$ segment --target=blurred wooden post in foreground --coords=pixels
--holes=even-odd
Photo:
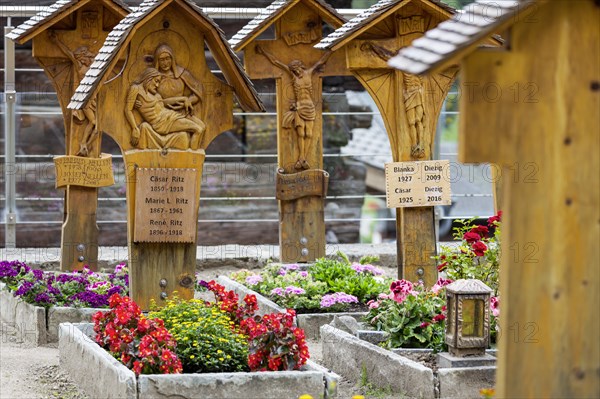
[[[497,397],[582,398],[600,397],[600,324],[598,318],[600,295],[600,245],[600,187],[598,178],[600,129],[600,9],[597,1],[539,1],[524,0],[517,2],[489,2],[467,6],[465,13],[451,23],[427,34],[434,39],[402,51],[390,64],[410,73],[432,73],[459,61],[464,92],[461,98],[459,153],[461,162],[492,162],[501,166],[502,197],[504,208],[500,281],[501,314],[497,382]],[[507,41],[503,51],[474,51],[477,46],[494,32],[505,34]]]

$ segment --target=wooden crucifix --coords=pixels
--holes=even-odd
[[[347,67],[372,96],[380,111],[388,133],[394,162],[431,160],[436,124],[442,105],[457,72],[456,68],[428,77],[424,77],[403,73],[389,66],[387,61],[401,49],[423,35],[426,31],[452,15],[451,10],[428,1],[399,1],[393,4],[387,3],[382,7],[383,2],[352,20],[319,44],[317,48],[335,50],[345,48]],[[398,277],[414,281],[423,281],[426,286],[432,286],[437,281],[437,271],[433,257],[436,253],[435,223],[433,207],[415,207],[411,208],[397,208]]]
[[[277,132],[278,174],[277,196],[279,200],[280,224],[280,256],[282,262],[310,262],[325,255],[325,245],[324,198],[326,194],[328,175],[323,170],[322,105],[322,77],[348,74],[342,54],[317,50],[312,47],[322,38],[323,12],[332,12],[319,1],[301,1],[285,10],[275,22],[275,40],[254,40],[244,47],[245,67],[250,77],[254,79],[276,78],[277,114]],[[328,20],[336,27],[341,25],[342,19],[332,17]]]
[[[57,187],[65,187],[64,217],[61,240],[61,270],[79,270],[88,265],[92,270],[97,270],[98,242],[99,231],[96,221],[97,199],[97,188],[113,184],[110,156],[100,157],[101,138],[96,125],[96,104],[93,100],[84,109],[73,111],[66,108],[77,86],[89,68],[108,34],[130,10],[123,4],[109,0],[85,0],[68,3],[56,3],[43,13],[44,18],[40,20],[37,16],[14,30],[9,37],[21,44],[32,39],[32,54],[50,79],[57,93],[64,119],[66,156],[57,158]]]

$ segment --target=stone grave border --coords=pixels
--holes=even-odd
[[[9,291],[4,283],[0,283],[0,318],[2,322],[2,331],[14,331],[20,339],[35,346],[39,346],[58,342],[59,326],[61,323],[72,322],[91,322],[93,314],[99,311],[107,312],[110,309],[98,308],[86,308],[64,307],[53,306],[46,308],[38,306],[28,303],[17,297],[13,296],[13,292]]]
[[[480,397],[479,391],[483,388],[491,388],[495,386],[496,367],[440,368],[435,372],[430,368],[401,355],[404,352],[422,352],[428,350],[420,349],[398,349],[391,351],[383,348],[329,325],[323,325],[321,329],[321,340],[323,348],[323,365],[344,377],[354,381],[366,379],[377,388],[386,389],[390,388],[395,393],[401,393],[410,397],[425,398],[461,399],[467,397]]]
[[[59,344],[60,367],[67,372],[75,383],[91,397],[139,399],[144,398],[186,398],[209,397],[213,399],[225,399],[237,397],[260,397],[266,399],[294,399],[303,394],[308,394],[318,398],[330,398],[335,397],[337,385],[340,377],[321,366],[309,360],[301,371],[259,372],[189,374],[165,375],[141,375],[136,378],[135,374],[98,345],[91,337],[94,333],[92,323],[64,323],[60,325]],[[94,381],[90,385],[90,375]]]

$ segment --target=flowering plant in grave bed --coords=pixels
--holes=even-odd
[[[499,289],[499,269],[501,250],[500,236],[502,211],[498,211],[498,213],[487,220],[487,224],[481,225],[475,224],[474,219],[457,221],[460,225],[454,229],[454,239],[459,242],[458,247],[452,246],[442,246],[439,256],[435,257],[438,263],[437,269],[441,275],[452,280],[465,279],[478,279],[494,290],[490,303],[491,309],[490,332],[490,339],[492,343],[496,342],[498,331],[500,306]]]
[[[109,305],[108,300],[111,295],[117,293],[126,295],[128,291],[128,269],[125,263],[117,265],[113,273],[106,275],[93,272],[87,266],[81,271],[75,271],[71,273],[65,273],[45,272],[41,270],[32,269],[22,262],[15,261],[9,262],[3,260],[0,264],[0,281],[4,282],[9,291],[26,302],[40,307],[61,306],[76,307],[105,308]]]
[[[143,316],[135,303],[128,298],[114,295],[110,298],[111,310],[107,313],[97,313],[94,317],[96,342],[138,375],[157,373],[195,373],[297,370],[307,362],[309,355],[302,329],[295,327],[292,322],[295,315],[291,310],[286,314],[269,314],[262,317],[254,315],[258,308],[255,295],[247,295],[240,305],[237,294],[212,281],[200,281],[201,287],[215,294],[215,303],[196,299],[185,301],[176,297],[167,301],[161,309],[155,305],[147,317]]]
[[[305,268],[295,264],[284,264],[274,263],[267,265],[259,274],[244,270],[232,273],[231,277],[236,281],[267,297],[282,307],[293,308],[299,313],[339,312],[358,309],[365,310],[367,301],[376,298],[378,294],[387,288],[391,279],[383,277],[383,270],[370,264],[378,259],[374,257],[364,257],[357,263],[351,263],[345,254],[338,252],[338,259],[332,259],[322,258]]]

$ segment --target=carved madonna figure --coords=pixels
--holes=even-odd
[[[127,95],[125,111],[126,118],[132,129],[130,140],[132,146],[141,149],[165,149],[170,148],[184,150],[189,149],[198,150],[206,128],[205,122],[187,112],[180,112],[173,109],[185,109],[190,99],[185,96],[176,96],[164,98],[159,94],[159,89],[163,76],[156,68],[149,67],[145,70],[131,86]],[[138,123],[134,111],[140,116],[142,122]]]
[[[153,60],[154,66],[163,76],[158,88],[158,92],[164,99],[177,97],[180,99],[167,105],[168,108],[178,111],[185,115],[194,115],[194,107],[201,104],[202,94],[202,86],[188,70],[177,64],[174,52],[169,45],[163,43],[155,49]]]

